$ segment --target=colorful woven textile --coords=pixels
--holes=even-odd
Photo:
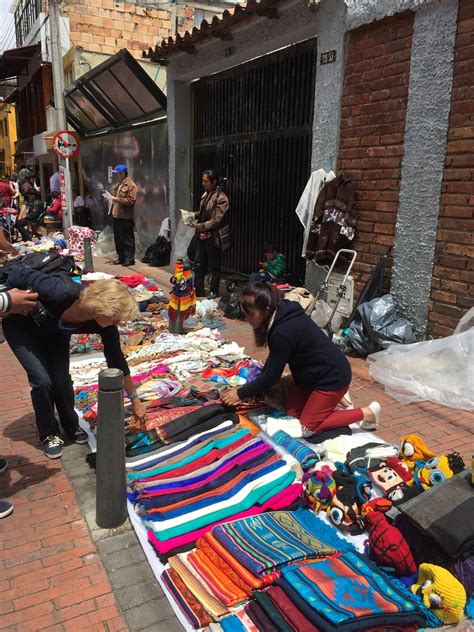
[[[200,409],[203,405],[199,404],[194,406],[184,406],[171,409],[165,409],[161,408],[152,414],[148,413],[146,416],[145,426],[147,430],[157,429],[165,424],[178,418],[186,414]]]
[[[292,566],[282,569],[283,579],[280,584],[291,599],[316,626],[325,630],[366,630],[381,624],[387,625],[416,624],[423,627],[427,624],[421,610],[426,610],[418,600],[399,582],[394,582],[374,565],[357,552],[348,552],[329,559]]]
[[[272,584],[279,576],[279,572],[271,572],[259,577],[255,575],[244,566],[212,535],[212,531],[205,533],[203,538],[206,542],[220,557],[222,561],[226,564],[253,590],[261,589]],[[201,548],[201,542],[197,541],[198,548]]]
[[[192,547],[197,540],[202,537],[212,528],[228,518],[224,518],[205,526],[171,538],[166,541],[160,541],[152,530],[147,531],[148,540],[162,560],[166,560],[167,556],[175,549],[181,549],[187,546]],[[272,510],[285,509],[289,507],[301,496],[302,488],[301,483],[294,483],[273,496],[264,503],[259,505],[258,503],[249,509],[235,514],[233,518],[238,519],[255,515],[267,510]],[[261,587],[259,583],[256,588]]]
[[[145,480],[182,468],[189,463],[197,461],[202,457],[214,450],[218,451],[234,444],[242,438],[252,438],[252,435],[246,430],[235,428],[221,432],[217,435],[203,442],[197,449],[191,448],[178,456],[170,458],[161,465],[143,470],[139,472],[129,472],[128,476],[129,480],[139,479]]]
[[[201,577],[210,590],[227,606],[235,606],[249,599],[248,593],[244,591],[213,563],[202,550],[197,550],[189,553],[188,558],[189,562]]]
[[[218,598],[213,595],[205,584],[198,575],[192,571],[187,561],[188,554],[184,553],[169,558],[169,563],[172,569],[177,572],[187,587],[210,615],[213,620],[218,620],[218,618],[228,613],[229,611]]]
[[[186,586],[177,572],[171,568],[164,571],[161,576],[162,580],[169,592],[173,597],[182,612],[194,629],[199,629],[205,627],[212,621],[209,615],[192,593]]]
[[[295,457],[302,466],[303,470],[307,470],[320,461],[320,457],[310,448],[301,441],[292,437],[282,430],[279,430],[271,436],[272,440],[287,450],[291,455]]]
[[[196,510],[184,516],[179,516],[163,521],[156,522],[145,518],[144,523],[146,527],[153,529],[158,539],[165,541],[221,520],[234,516],[238,513],[249,509],[258,504],[263,504],[270,498],[293,483],[295,479],[295,473],[286,466],[279,469],[280,473],[277,477],[273,471],[259,479],[248,484],[230,499],[218,502],[209,508]]]
[[[226,549],[248,569],[259,576],[280,568],[294,561],[312,557],[324,557],[333,555],[337,552],[351,550],[353,546],[338,536],[336,530],[325,523],[308,510],[300,509],[294,512],[277,511],[246,519],[229,522],[214,528],[211,533]]]

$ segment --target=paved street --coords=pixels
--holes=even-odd
[[[0,346],[0,412],[1,452],[9,461],[10,467],[0,478],[0,498],[10,500],[15,506],[14,514],[0,522],[0,629],[12,631],[47,630],[155,630],[178,631],[180,627],[154,579],[133,533],[128,525],[111,533],[95,528],[94,474],[85,462],[86,446],[66,445],[63,460],[51,461],[38,450],[27,379],[5,343]],[[361,360],[351,360],[355,377],[351,392],[355,404],[362,404],[377,399],[383,406],[383,419],[379,436],[395,443],[400,435],[415,431],[422,435],[430,448],[437,452],[457,450],[468,460],[474,450],[473,415],[427,403],[403,406],[392,400],[368,376],[366,363]],[[250,353],[256,355],[250,330],[245,323],[228,320],[225,335],[245,346]],[[157,279],[160,287],[168,288],[169,272],[139,264],[127,270],[126,274],[143,271]],[[95,269],[120,271],[98,259]]]

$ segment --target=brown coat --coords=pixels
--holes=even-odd
[[[229,200],[224,192],[215,190],[209,193],[204,193],[201,199],[199,215],[197,226],[196,228],[197,232],[214,232],[221,227],[225,215],[229,207]]]
[[[118,187],[115,195],[112,199],[113,203],[111,213],[114,218],[123,219],[134,219],[134,208],[137,196],[137,186],[130,177],[126,177]]]

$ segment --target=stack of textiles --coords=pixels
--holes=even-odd
[[[244,627],[239,629],[252,629],[252,620],[258,630],[275,628],[261,628],[251,612],[256,602],[250,602],[239,615],[238,605],[246,603],[254,597],[261,599],[259,591],[265,590],[279,580],[283,568],[287,565],[307,559],[331,557],[351,549],[351,545],[338,537],[336,532],[309,511],[301,508],[295,511],[275,511],[220,524],[207,531],[197,542],[197,549],[188,553],[179,553],[169,559],[171,570],[164,570],[162,580],[193,627],[207,625],[234,611]],[[227,619],[220,622],[224,627],[232,623]],[[245,621],[241,615],[245,613]]]
[[[191,548],[205,530],[225,519],[255,515],[267,509],[288,507],[301,496],[301,484],[295,481],[301,477],[301,469],[292,456],[282,457],[264,440],[257,435],[258,429],[252,426],[242,427],[237,416],[226,413],[217,413],[222,407],[211,405],[162,426],[157,432],[161,434],[162,444],[157,440],[152,446],[160,449],[144,457],[127,460],[129,496],[148,531],[148,539],[162,560],[176,552]],[[164,441],[172,438],[181,440],[165,448]],[[135,455],[141,454],[139,447]]]
[[[290,620],[288,616],[290,612],[298,611],[314,628],[326,632],[341,630],[348,632],[380,629],[403,630],[438,626],[440,621],[403,583],[386,575],[374,564],[357,552],[352,551],[326,559],[297,565],[293,564],[282,569],[282,577],[276,582],[278,590],[270,589],[267,593],[268,598],[257,598],[257,613],[263,612],[265,617],[274,622],[273,614],[274,608],[290,627],[285,629],[298,630],[302,627],[294,627],[297,619]],[[254,610],[246,613],[255,621]],[[277,626],[277,630],[283,629]]]

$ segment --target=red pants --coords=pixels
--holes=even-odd
[[[347,391],[348,387],[335,391],[327,391],[307,390],[294,386],[291,391],[288,399],[287,408],[288,414],[299,419],[302,425],[315,432],[348,425],[352,423],[358,422],[363,419],[363,413],[361,408],[345,410],[334,410]]]

